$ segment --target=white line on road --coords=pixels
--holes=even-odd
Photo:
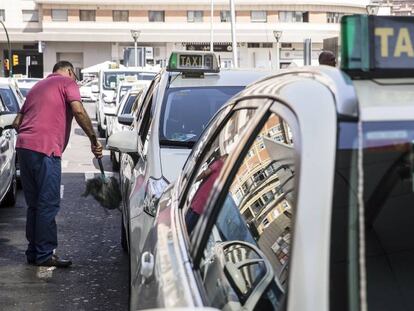
[[[61,185],[60,188],[60,198],[63,199],[64,193],[64,185]]]

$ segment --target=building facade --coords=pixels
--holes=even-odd
[[[209,50],[211,23],[213,28],[214,49],[220,56],[222,67],[232,66],[232,54],[229,0],[214,0],[213,23],[211,21],[211,0],[125,0],[121,1],[107,0],[0,0],[0,17],[4,22],[9,32],[13,53],[19,57],[10,63],[15,73],[24,73],[28,69],[29,75],[42,76],[50,73],[55,62],[63,59],[73,62],[77,70],[109,60],[122,63],[124,48],[133,46],[134,42],[130,30],[139,30],[138,45],[148,47],[147,58],[149,63],[163,64],[172,50]],[[297,1],[275,0],[236,0],[236,37],[238,44],[238,58],[240,67],[277,68],[279,63],[282,68],[293,63],[299,66],[303,64],[303,41],[309,37],[312,41],[312,61],[316,62],[324,39],[339,36],[339,18],[346,14],[365,13],[369,0],[309,0]],[[7,58],[8,50],[5,36],[1,36],[2,59]],[[276,42],[274,31],[282,32],[279,43]]]

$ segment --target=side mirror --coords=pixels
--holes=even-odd
[[[131,126],[132,125],[134,120],[134,116],[130,114],[122,114],[118,116],[118,122],[123,125]]]
[[[117,132],[113,134],[108,138],[107,147],[108,148],[113,151],[124,153],[137,153],[138,151],[138,132],[136,131],[120,131],[122,132]]]
[[[92,93],[99,93],[99,87],[96,85],[92,85],[91,90]]]

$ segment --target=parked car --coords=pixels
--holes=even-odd
[[[414,18],[350,16],[343,19],[342,70],[324,66],[289,69],[253,84],[233,99],[219,112],[196,144],[175,184],[168,187],[158,202],[148,202],[147,209],[156,209],[155,222],[147,237],[136,274],[131,277],[131,310],[147,308],[184,308],[211,307],[221,310],[286,310],[290,311],[413,310],[414,306],[410,293],[414,287],[413,211],[414,193],[413,157],[414,143],[414,64],[405,54],[397,59],[394,53],[384,57],[385,46],[394,49],[398,44],[397,40],[387,42],[374,30],[386,26],[396,34],[402,29],[412,29]],[[363,46],[361,42],[374,43]]]
[[[97,99],[97,93],[93,93],[92,90],[93,86],[98,87],[98,81],[97,79],[93,79],[93,80],[87,82],[81,86],[80,87],[80,96],[81,94],[82,101],[89,102],[95,102]]]
[[[123,97],[115,113],[107,115],[107,135],[110,136],[115,133],[126,130],[131,126],[123,125],[126,123],[124,122],[132,124],[132,123],[141,104],[150,83],[149,81],[141,81],[141,82],[134,84],[133,88],[128,91]],[[113,170],[118,171],[119,169],[120,157],[120,153],[111,150],[110,155]],[[124,123],[123,124],[119,122],[118,118]]]
[[[16,137],[15,130],[11,128],[11,126],[16,116],[19,109],[17,105],[6,105],[2,98],[0,98],[0,205],[5,206],[14,206],[16,199],[17,183],[16,160],[16,149],[15,151]]]
[[[115,133],[108,138],[108,147],[114,151],[123,153],[120,170],[121,188],[124,203],[122,207],[123,220],[122,233],[122,244],[125,250],[129,249],[131,261],[131,277],[137,274],[138,262],[146,235],[151,227],[156,210],[152,208],[153,201],[158,199],[165,187],[177,177],[194,144],[198,139],[212,117],[228,99],[240,91],[247,85],[270,73],[253,70],[218,70],[218,60],[215,54],[202,52],[184,52],[172,52],[170,59],[169,67],[154,78],[139,109],[138,117],[134,121],[132,130]],[[202,64],[206,65],[201,68],[197,64]],[[187,65],[196,63],[195,67]],[[131,295],[136,295],[134,290]]]
[[[20,108],[21,108],[23,104],[25,99],[18,86],[16,81],[14,79],[10,78],[0,78],[0,96],[3,101],[4,104],[9,107],[15,107],[16,105]]]
[[[106,137],[106,131],[107,123],[105,111],[110,111],[115,108],[116,91],[118,83],[126,78],[124,77],[133,76],[137,77],[137,80],[151,80],[160,69],[149,67],[144,67],[142,68],[133,68],[111,69],[107,69],[100,71],[99,75],[98,86],[96,87],[92,87],[92,92],[98,95],[96,114],[98,124],[97,126],[100,137]]]

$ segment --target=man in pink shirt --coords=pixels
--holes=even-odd
[[[91,141],[91,151],[97,157],[102,157],[102,146],[97,140],[91,121],[82,105],[79,89],[76,83],[76,77],[73,66],[70,62],[60,61],[54,66],[53,71],[47,78],[39,82],[31,89],[21,110],[14,122],[14,126],[18,132],[17,149],[20,166],[22,186],[28,208],[27,212],[26,235],[29,243],[26,253],[28,263],[44,266],[69,267],[72,261],[60,259],[54,252],[57,247],[57,231],[55,219],[60,206],[61,156],[67,145],[71,130],[73,116]]]

